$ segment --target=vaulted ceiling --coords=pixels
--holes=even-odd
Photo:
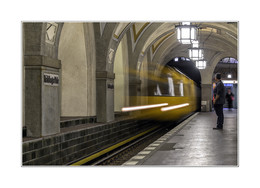
[[[176,37],[176,31],[175,27],[180,23],[178,22],[165,22],[167,23],[156,22],[132,23],[119,23],[115,31],[114,36],[118,38],[120,35],[127,27],[131,29],[132,39],[133,44],[137,43],[140,39],[145,38],[142,49],[141,53],[144,54],[150,50],[154,58],[156,53],[162,58],[163,56],[162,64],[166,63],[176,56],[184,56],[188,57],[188,48],[192,46],[188,45],[184,45],[179,43]],[[192,22],[190,23],[199,26],[199,36],[200,46],[205,49],[205,55],[206,59],[210,62],[211,58],[218,53],[223,53],[227,54],[231,57],[237,58],[237,42],[238,38],[237,29],[237,22]],[[156,25],[156,28],[151,26]],[[149,36],[146,34],[149,33]]]
[[[129,30],[131,34],[132,48],[132,52],[135,57],[139,56],[138,61],[137,70],[142,61],[142,60],[145,55],[149,56],[150,61],[153,65],[148,70],[154,70],[155,74],[160,72],[160,67],[166,64],[176,57],[185,57],[189,58],[188,48],[192,47],[191,44],[181,44],[177,39],[177,31],[176,26],[182,22],[146,22],[140,23],[130,22],[128,23],[118,23],[113,37],[120,39]],[[200,70],[202,81],[202,83],[210,83],[215,69],[222,70],[226,73],[226,70],[217,68],[218,63],[222,58],[229,57],[237,59],[238,43],[238,22],[192,22],[190,23],[199,27],[199,46],[204,49],[204,58],[207,62],[207,68],[203,70]],[[237,73],[237,67],[231,71]],[[233,68],[231,67],[229,71]]]

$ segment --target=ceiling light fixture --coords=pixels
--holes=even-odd
[[[195,60],[200,60],[204,59],[204,50],[201,48],[199,48],[199,43],[198,41],[194,41],[192,44],[192,48],[189,48],[189,55],[190,59]]]
[[[199,60],[197,61],[196,62],[196,67],[199,69],[205,69],[206,67],[206,60]]]
[[[178,41],[182,43],[183,44],[190,44],[194,41],[197,40],[198,27],[194,25],[191,25],[190,22],[183,22],[179,25],[175,26],[177,30],[177,37]]]

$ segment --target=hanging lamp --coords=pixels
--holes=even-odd
[[[177,37],[178,41],[182,43],[183,44],[191,44],[192,42],[197,40],[198,27],[194,25],[191,25],[190,22],[183,22],[179,25],[175,26],[177,30]]]
[[[206,67],[207,61],[205,60],[198,60],[194,63],[196,63],[196,67],[199,69],[205,69]]]
[[[200,60],[204,59],[204,49],[200,48],[199,47],[199,43],[198,41],[194,41],[192,44],[192,48],[189,48],[189,55],[190,59],[195,60]]]

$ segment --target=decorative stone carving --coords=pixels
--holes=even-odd
[[[58,28],[58,24],[56,23],[49,23],[51,22],[47,23],[46,32],[46,39],[45,41],[50,44],[54,45],[56,37],[56,35]]]

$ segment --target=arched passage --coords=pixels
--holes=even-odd
[[[233,94],[234,95],[233,100],[231,104],[232,108],[237,108],[238,106],[238,99],[237,101],[238,91],[237,87],[238,85],[238,74],[237,70],[238,66],[238,62],[236,58],[230,57],[227,56],[227,57],[222,58],[217,64],[215,68],[213,73],[212,78],[213,84],[214,82],[214,76],[216,73],[220,73],[221,74],[222,82],[224,83],[225,89],[225,93],[229,93],[228,92],[229,89]],[[224,105],[224,109],[228,107],[228,102],[227,99]]]

